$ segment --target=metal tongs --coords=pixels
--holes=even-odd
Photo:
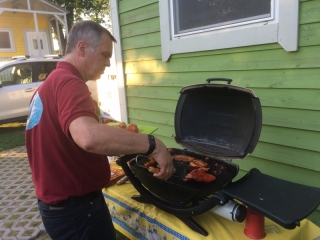
[[[116,185],[121,185],[128,182],[129,184],[129,177],[127,176],[125,176],[123,177],[117,181]]]
[[[130,183],[130,180],[128,176],[126,175],[120,179],[116,182],[116,185],[121,185],[125,183]],[[134,160],[132,159],[127,162],[127,163],[130,168],[130,163]]]
[[[125,183],[129,180],[128,176],[124,176],[124,177],[117,181],[116,185],[121,185]],[[145,166],[140,164],[138,161],[138,158],[141,157],[145,157],[147,156],[137,155],[136,154],[135,160],[136,164],[140,167],[148,169],[149,168]],[[127,162],[129,163],[127,163],[130,168],[130,164],[133,160],[133,159],[129,161]]]
[[[140,158],[138,157],[142,157],[145,158],[147,156],[138,155],[135,157],[135,161],[138,166],[144,168],[149,169],[149,167],[147,167],[144,165],[140,164],[138,159]]]

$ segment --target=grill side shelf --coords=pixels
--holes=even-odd
[[[294,229],[295,227],[300,225],[300,221],[304,219],[314,211],[320,203],[320,189],[279,179],[262,173],[257,169],[253,168],[248,172],[246,176],[222,189],[221,191],[231,198],[239,200],[250,208],[277,223],[287,229]]]

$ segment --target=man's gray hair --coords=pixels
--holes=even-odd
[[[65,54],[68,55],[67,54],[71,53],[76,46],[79,41],[83,41],[87,43],[93,52],[98,45],[99,45],[101,38],[102,34],[107,34],[113,42],[116,42],[116,40],[108,30],[103,27],[99,24],[93,21],[81,21],[74,24],[71,29],[68,36],[68,42],[67,40],[66,50]]]

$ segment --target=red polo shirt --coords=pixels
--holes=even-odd
[[[95,110],[95,106],[92,99],[88,88],[77,69],[72,64],[62,61],[57,64],[57,68],[48,77],[35,94],[31,102],[29,117],[26,128],[26,145],[29,162],[32,173],[32,179],[35,186],[35,192],[38,198],[47,203],[57,203],[71,196],[80,196],[101,189],[109,182],[110,176],[110,167],[106,156],[87,152],[80,148],[73,140],[69,132],[69,125],[75,119],[82,116],[88,116],[98,120]]]

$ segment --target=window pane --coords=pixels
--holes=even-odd
[[[34,49],[38,49],[38,43],[37,39],[33,39],[33,45]],[[43,49],[43,43],[41,38],[40,41],[41,49]]]
[[[264,18],[271,16],[271,0],[173,0],[173,6],[175,26],[175,34],[210,28],[232,24]]]
[[[7,68],[6,68],[2,70],[1,69],[0,76],[0,81],[2,82],[3,86],[6,86],[15,84],[15,82],[13,80],[13,74],[15,70],[15,67],[9,67]]]
[[[11,47],[10,37],[9,32],[0,31],[0,48],[5,49],[10,49]]]

